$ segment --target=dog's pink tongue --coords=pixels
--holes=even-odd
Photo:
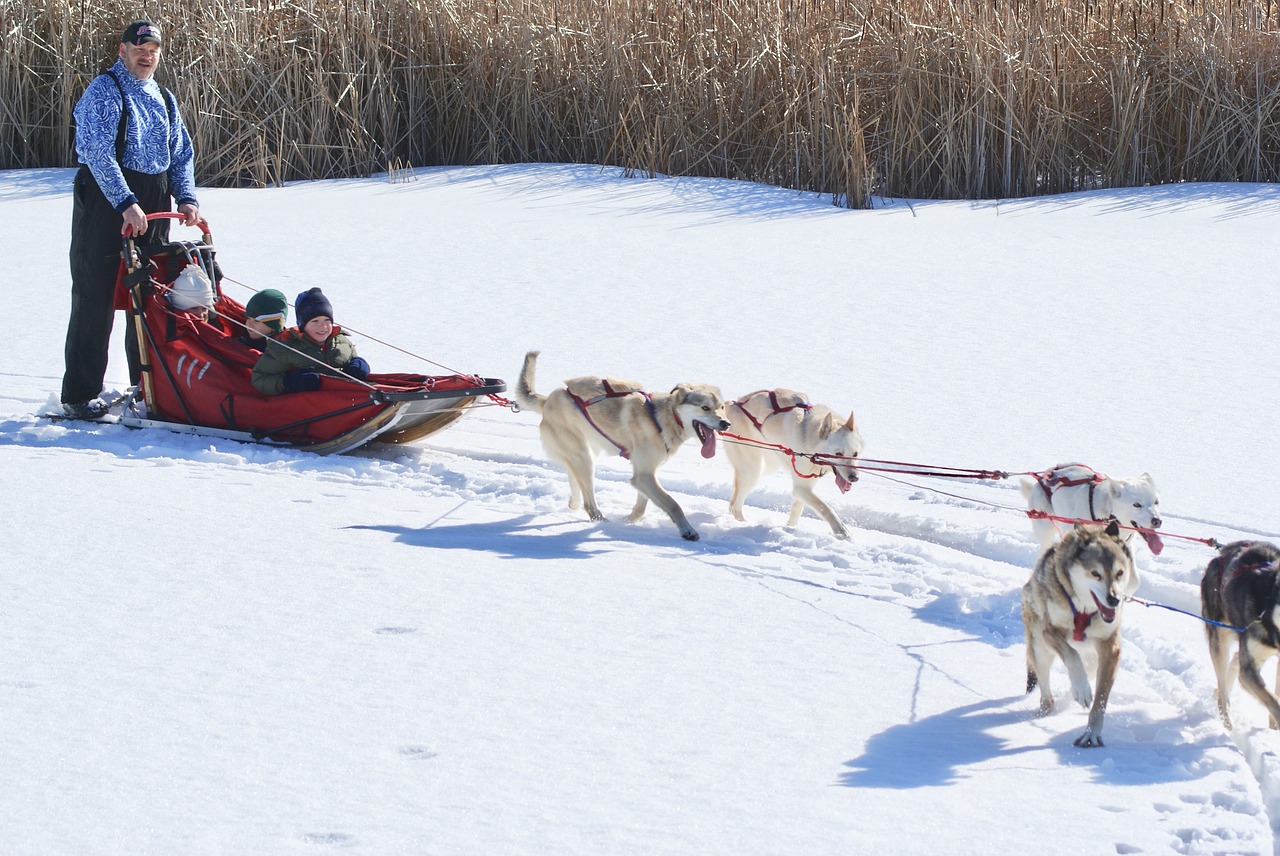
[[[714,457],[716,450],[716,431],[708,428],[702,428],[703,439],[701,453],[704,458],[710,458]]]
[[[1144,539],[1149,548],[1154,555],[1159,555],[1163,548],[1163,543],[1159,536],[1153,531],[1147,530],[1142,533]]]
[[[843,477],[838,470],[833,472],[837,486],[841,493],[846,493],[851,487],[851,482]]]

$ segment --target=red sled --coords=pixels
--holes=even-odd
[[[221,271],[216,263],[208,223],[200,221],[201,239],[146,247],[126,237],[117,290],[117,307],[128,309],[138,337],[142,368],[141,382],[126,402],[119,422],[133,428],[158,427],[176,431],[285,446],[323,454],[346,452],[372,442],[397,444],[416,441],[450,425],[480,398],[501,394],[507,388],[502,380],[469,375],[429,375],[402,373],[372,373],[365,381],[323,375],[319,391],[267,396],[252,386],[249,378],[260,353],[238,339],[245,321],[245,306],[220,292]],[[172,308],[165,296],[168,286],[189,263],[199,265],[214,285],[215,302],[209,323]],[[176,214],[152,214],[149,218],[181,218]]]

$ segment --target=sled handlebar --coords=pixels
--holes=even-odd
[[[148,222],[161,219],[170,219],[180,221],[185,219],[185,215],[178,212],[158,212],[145,215]],[[206,243],[211,243],[211,233],[208,222],[204,217],[200,217],[194,226],[202,231]],[[131,228],[126,227],[128,233],[124,236],[127,238],[135,237],[132,232]]]

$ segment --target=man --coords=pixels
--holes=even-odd
[[[107,405],[98,397],[103,387],[114,315],[114,291],[124,234],[142,235],[140,245],[168,243],[169,219],[158,220],[148,226],[145,214],[171,211],[171,197],[186,225],[194,225],[200,217],[194,189],[194,149],[173,97],[152,79],[162,59],[162,36],[159,26],[142,19],[128,25],[122,36],[117,63],[91,82],[75,107],[76,150],[82,165],[75,176],[70,257],[72,280],[72,305],[65,350],[66,369],[60,397],[69,418],[100,419],[107,413]],[[141,372],[136,331],[130,323],[125,337],[131,384],[138,384]]]

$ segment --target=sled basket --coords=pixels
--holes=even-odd
[[[137,332],[142,365],[141,393],[146,406],[128,406],[120,422],[131,427],[162,427],[178,431],[293,447],[322,454],[346,452],[369,443],[406,443],[421,439],[454,423],[478,398],[506,391],[502,380],[468,375],[427,375],[403,373],[372,373],[364,382],[322,374],[319,391],[266,396],[249,382],[260,353],[238,339],[245,320],[245,307],[221,292],[222,274],[216,262],[207,223],[201,220],[202,240],[143,247],[127,237],[117,287],[117,305],[126,304]],[[187,264],[200,265],[214,285],[215,301],[208,323],[172,307],[163,293]],[[174,213],[148,216],[179,218]]]

